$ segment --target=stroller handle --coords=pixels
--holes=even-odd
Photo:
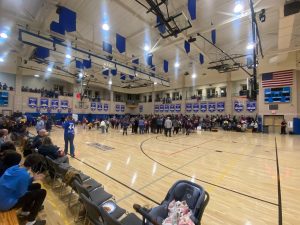
[[[143,225],[144,223],[144,219],[146,219],[154,225],[162,225],[160,224],[149,215],[149,214],[146,210],[146,209],[142,207],[138,204],[134,204],[133,207],[136,211],[136,212],[140,213],[143,217]]]

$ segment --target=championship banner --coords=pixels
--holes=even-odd
[[[190,103],[186,103],[186,112],[191,112],[192,110],[192,104]]]
[[[91,107],[90,105],[91,111],[95,111],[96,109],[96,102],[91,102]]]
[[[244,107],[242,102],[236,101],[234,101],[234,110],[237,112],[242,112]]]
[[[175,106],[176,105],[172,104],[170,106],[170,112],[172,112],[172,114],[175,110]]]
[[[195,113],[199,112],[199,104],[198,103],[194,103],[193,106],[193,110]]]
[[[61,100],[60,103],[60,108],[64,110],[68,108],[68,100]]]
[[[108,111],[109,105],[106,103],[104,103],[104,111]]]
[[[102,111],[102,104],[100,103],[97,104],[97,109],[98,111]]]
[[[120,111],[120,106],[121,105],[117,104],[115,106],[115,111],[118,112]]]
[[[143,111],[143,105],[139,105],[139,112],[142,113]]]
[[[28,102],[28,106],[32,108],[36,108],[37,106],[37,100],[38,102],[37,98],[31,97],[29,97]]]
[[[205,112],[207,111],[207,103],[201,103],[200,106],[200,111],[204,113]]]
[[[154,108],[154,112],[157,112],[155,113],[159,112],[159,105],[155,105]]]
[[[45,109],[48,108],[49,100],[45,98],[41,98],[40,101],[40,107],[41,109]]]
[[[217,111],[220,112],[224,112],[225,108],[225,102],[217,102]]]
[[[246,105],[247,111],[252,112],[256,111],[256,102],[254,101],[247,101]]]
[[[208,103],[208,111],[211,112],[215,112],[216,110],[216,103],[212,102]]]
[[[178,114],[181,110],[181,104],[176,104],[175,109]]]
[[[125,105],[121,105],[121,112],[125,112]]]
[[[161,105],[159,106],[160,112],[164,112],[164,105]]]
[[[169,105],[167,104],[165,105],[164,106],[164,110],[165,112],[169,112]]]
[[[59,105],[59,100],[55,99],[52,99],[51,102],[51,108],[55,110],[58,109]]]

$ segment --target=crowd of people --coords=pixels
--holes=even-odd
[[[40,89],[36,88],[30,88],[26,86],[22,86],[22,92],[41,93],[41,97],[52,98],[58,98],[58,96],[68,96],[72,97],[73,95],[73,93],[69,93],[57,90],[50,89],[50,90],[45,89],[44,87]]]
[[[8,90],[12,91],[15,89],[11,86],[9,86],[5,83],[2,84],[2,82],[0,82],[0,90]]]
[[[227,131],[232,130],[230,131],[244,132],[248,129],[252,129],[252,132],[258,132],[258,122],[256,118],[248,116],[239,116],[241,117],[226,115],[207,115],[203,117],[194,115],[170,115],[166,116],[162,115],[147,115],[143,116],[135,116],[131,117],[127,116],[119,119],[114,117],[109,119],[102,119],[104,120],[97,119],[89,121],[85,118],[81,121],[84,128],[92,129],[94,127],[101,130],[103,133],[107,133],[110,126],[113,129],[123,129],[123,135],[127,135],[127,131],[130,126],[132,134],[157,133],[162,133],[164,132],[166,136],[171,136],[171,133],[176,134],[182,132],[188,135],[192,132],[196,130],[211,130],[214,128],[221,128]]]

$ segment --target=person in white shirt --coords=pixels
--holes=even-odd
[[[169,137],[171,137],[172,122],[170,119],[170,117],[166,117],[168,118],[166,119],[164,124],[165,130],[165,136],[168,136],[168,132],[169,133]]]
[[[106,124],[104,120],[102,120],[100,124],[101,132],[101,133],[105,133],[106,128]]]

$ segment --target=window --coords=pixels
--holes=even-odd
[[[173,92],[172,95],[172,99],[175,100],[179,100],[179,92]]]
[[[203,91],[204,90],[200,89],[198,90],[197,91],[197,95],[200,97],[202,97]]]
[[[226,97],[227,93],[226,87],[222,87],[221,89],[220,87],[220,97]]]
[[[241,84],[241,89],[242,91],[246,91],[247,89],[247,85],[245,84]]]
[[[152,95],[149,95],[148,98],[148,102],[152,102]]]
[[[144,98],[144,102],[147,102],[147,96],[143,96]]]
[[[215,88],[208,88],[207,91],[207,98],[211,98],[215,97],[215,92],[216,92]]]

